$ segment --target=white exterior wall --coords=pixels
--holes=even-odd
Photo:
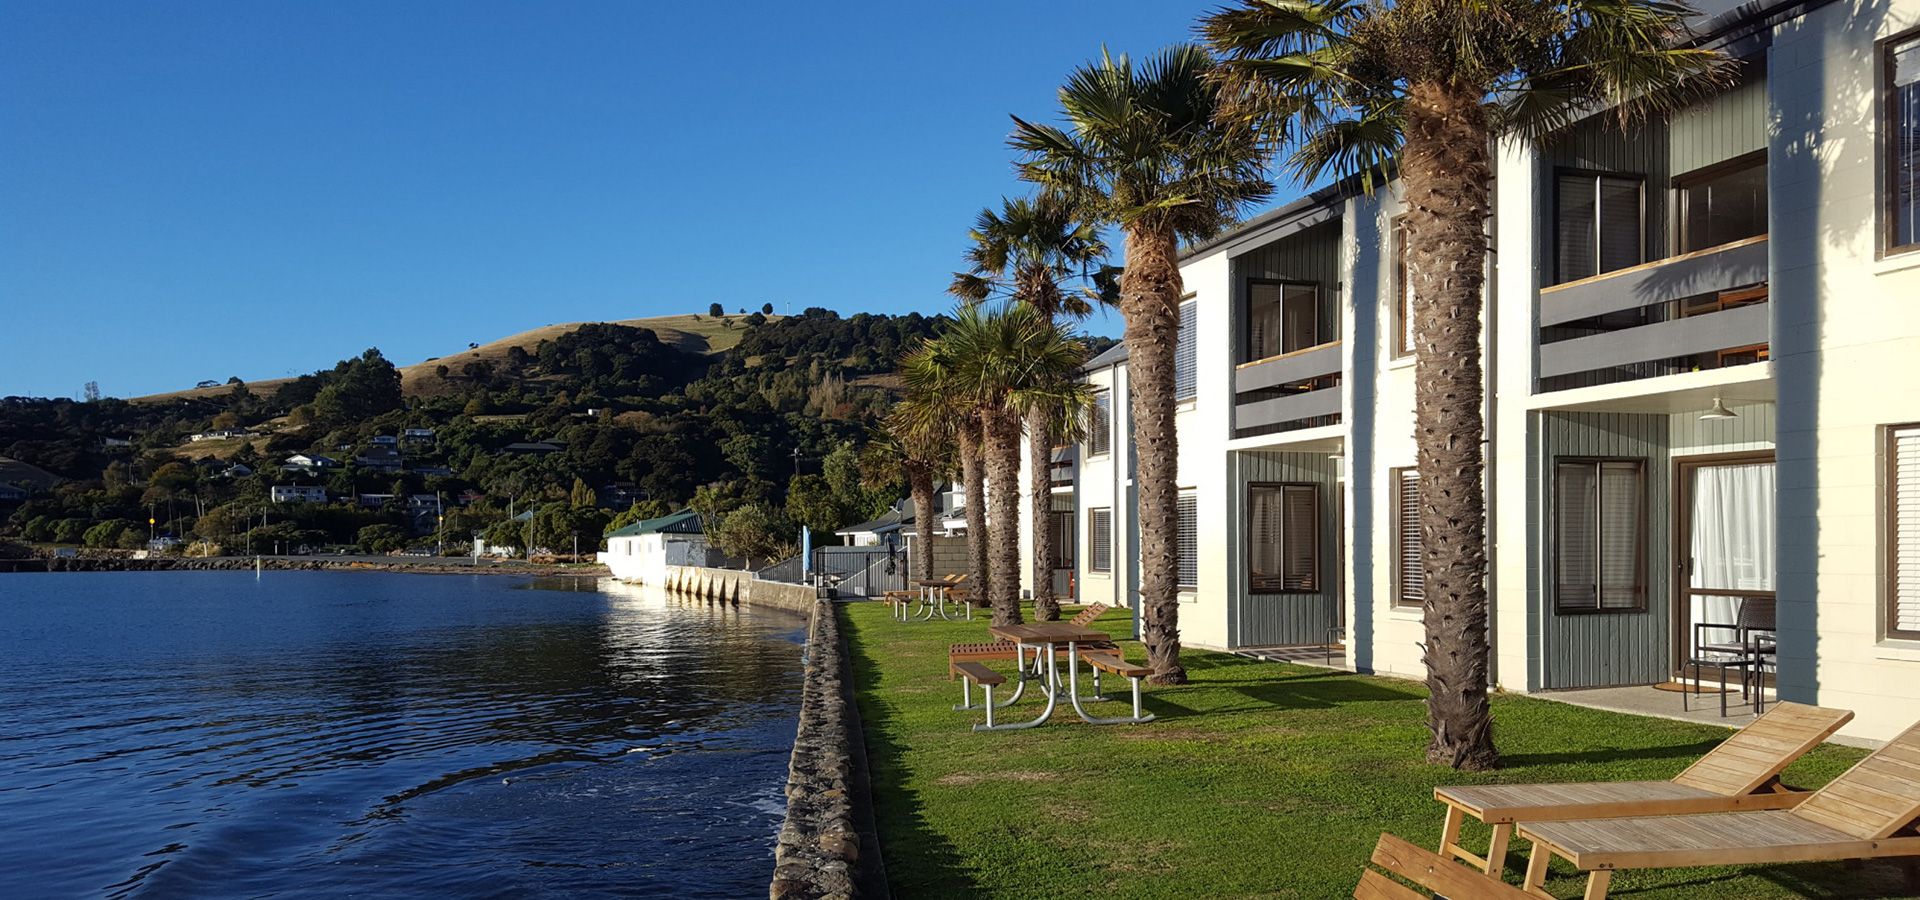
[[[1234,338],[1230,330],[1232,293],[1230,259],[1225,253],[1207,256],[1181,268],[1195,315],[1196,396],[1181,403],[1176,418],[1178,449],[1178,480],[1182,491],[1192,489],[1196,498],[1196,533],[1198,585],[1180,594],[1179,616],[1182,646],[1222,648],[1233,646],[1229,571],[1238,532],[1230,520],[1229,475],[1225,447],[1233,404]]]
[[[1348,656],[1355,669],[1420,678],[1426,675],[1418,644],[1425,640],[1421,608],[1394,606],[1394,489],[1391,470],[1415,465],[1412,356],[1394,360],[1394,273],[1390,241],[1392,220],[1402,212],[1397,181],[1375,195],[1350,200],[1346,220],[1346,280],[1349,285],[1348,368],[1348,408],[1342,416],[1350,429],[1346,455],[1349,535]]]
[[[1089,444],[1083,441],[1077,449],[1075,474],[1076,508],[1076,576],[1079,599],[1084,603],[1104,603],[1113,607],[1132,607],[1128,570],[1125,564],[1125,535],[1121,497],[1125,496],[1121,478],[1125,462],[1125,444],[1120,436],[1125,434],[1126,410],[1124,402],[1124,369],[1124,365],[1094,370],[1086,379],[1091,386],[1108,390],[1111,410],[1110,423],[1113,427],[1112,452],[1095,456],[1089,453]],[[1111,535],[1113,568],[1110,572],[1092,572],[1092,534],[1089,524],[1089,511],[1095,508],[1113,509],[1114,521]]]
[[[1540,229],[1535,210],[1543,189],[1539,176],[1539,154],[1530,144],[1514,141],[1499,144],[1495,161],[1495,267],[1490,279],[1489,344],[1495,356],[1491,370],[1493,409],[1487,421],[1490,435],[1487,478],[1490,488],[1489,570],[1494,646],[1493,674],[1498,687],[1527,692],[1545,684],[1541,658],[1543,628],[1530,588],[1540,573],[1540,548],[1533,545],[1533,496],[1539,485],[1537,417],[1527,408],[1535,380],[1533,344],[1541,278],[1542,242],[1552,238]]]
[[[1769,93],[1775,127],[1770,148],[1774,364],[1778,393],[1780,689],[1784,697],[1855,710],[1845,734],[1886,739],[1920,719],[1920,643],[1885,639],[1884,465],[1880,428],[1920,420],[1920,252],[1880,258],[1885,206],[1877,180],[1886,169],[1879,89],[1884,81],[1877,42],[1920,26],[1920,2],[1846,2],[1832,4],[1775,28]]]

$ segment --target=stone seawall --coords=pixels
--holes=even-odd
[[[769,889],[772,900],[814,898],[887,898],[889,894],[872,812],[867,763],[859,714],[852,692],[851,664],[840,631],[839,617],[832,601],[814,601],[810,628],[804,690],[786,792],[788,807],[776,848],[774,876]]]

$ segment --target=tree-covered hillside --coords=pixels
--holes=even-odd
[[[404,393],[401,374],[377,349],[257,393],[235,378],[223,390],[142,402],[0,399],[0,455],[45,469],[67,481],[1,507],[0,533],[31,541],[130,547],[147,545],[150,515],[154,534],[218,544],[228,551],[357,544],[371,550],[435,540],[462,547],[478,532],[497,545],[569,548],[574,534],[589,551],[612,518],[627,520],[692,504],[717,521],[743,506],[784,535],[798,522],[829,530],[878,513],[900,492],[889,465],[859,456],[871,429],[891,402],[884,379],[903,350],[932,332],[936,318],[861,314],[845,318],[824,308],[789,317],[733,316],[723,324],[740,332],[737,345],[719,354],[689,352],[663,341],[649,328],[593,323],[494,358],[443,364],[431,392]],[[274,486],[324,487],[327,502],[272,502]],[[535,517],[508,523],[510,516],[535,508]]]

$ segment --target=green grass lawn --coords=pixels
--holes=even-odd
[[[979,712],[953,712],[961,688],[946,678],[945,648],[951,642],[987,639],[985,620],[900,624],[878,603],[842,607],[868,746],[883,857],[894,892],[905,897],[1347,897],[1382,830],[1433,847],[1443,818],[1431,790],[1441,784],[1669,778],[1726,736],[1727,729],[1593,710],[1518,696],[1495,697],[1496,738],[1507,765],[1498,772],[1468,776],[1425,763],[1423,685],[1196,651],[1184,655],[1192,684],[1146,689],[1146,706],[1159,720],[1144,725],[1090,726],[1063,707],[1046,726],[1019,732],[973,733]],[[1639,898],[1906,897],[1901,870],[1890,863],[1623,872],[1614,879],[1613,896]],[[1817,787],[1863,755],[1855,750],[1827,745],[1788,769],[1788,783]],[[1578,897],[1585,881],[1561,861],[1551,886],[1561,897]],[[1030,695],[1003,720],[1031,719],[1041,702]],[[1098,623],[1118,635],[1128,629],[1127,611],[1117,610]],[[1484,846],[1485,826],[1469,823],[1468,846]],[[1123,715],[1123,703],[1096,704],[1095,715]],[[1524,866],[1525,843],[1516,839],[1510,862]],[[1139,644],[1122,642],[1128,659],[1144,660]]]

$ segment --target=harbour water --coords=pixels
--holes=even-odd
[[[800,687],[804,620],[787,612],[711,605],[597,580],[334,572],[9,574],[0,585],[0,897],[611,896],[741,897],[765,892]]]

